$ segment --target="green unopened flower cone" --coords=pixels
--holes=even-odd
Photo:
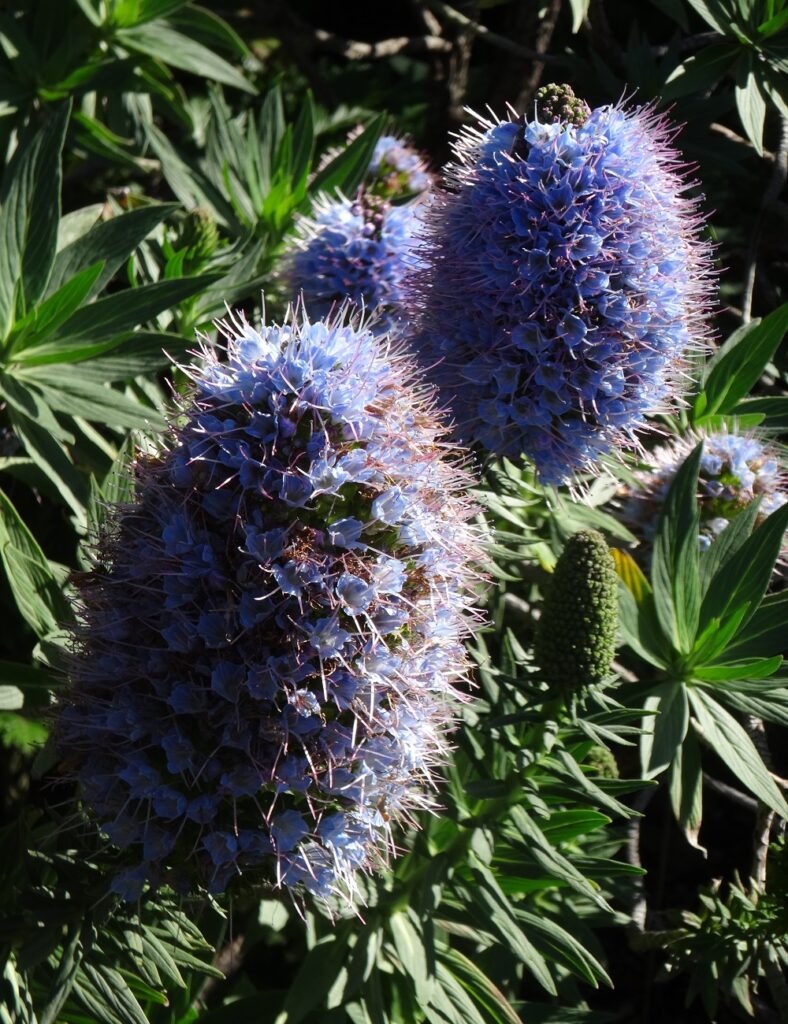
[[[551,684],[574,689],[601,681],[608,675],[615,651],[618,609],[617,600],[617,578],[613,560],[603,536],[595,530],[584,530],[569,539],[557,563],[544,603],[535,638],[535,656],[546,681]]]

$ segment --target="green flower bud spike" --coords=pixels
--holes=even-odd
[[[597,531],[583,530],[569,539],[556,565],[544,602],[535,637],[534,653],[546,682],[574,690],[603,681],[609,673],[615,652],[618,617],[617,578],[614,562],[603,536]]]
[[[186,249],[186,260],[191,264],[200,264],[209,259],[217,247],[219,240],[218,228],[210,212],[204,208],[198,207],[187,213],[180,227],[177,247]]]

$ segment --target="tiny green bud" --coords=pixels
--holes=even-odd
[[[570,85],[552,83],[540,88],[537,92],[535,98],[536,113],[539,121],[543,123],[550,123],[559,122],[580,127],[585,123],[590,115],[590,108],[586,102],[575,95]]]
[[[187,213],[180,225],[177,241],[177,248],[186,250],[186,260],[193,264],[198,264],[208,260],[217,247],[219,240],[219,235],[216,223],[208,210],[199,207]]]

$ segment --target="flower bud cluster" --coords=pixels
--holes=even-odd
[[[417,211],[415,204],[393,206],[389,201],[372,192],[361,191],[355,199],[322,197],[315,202],[311,216],[299,222],[299,245],[289,258],[286,273],[289,288],[293,295],[300,294],[313,315],[326,316],[348,299],[357,307],[375,315],[372,328],[381,335],[393,328],[401,311],[403,298],[402,283],[411,266]]]

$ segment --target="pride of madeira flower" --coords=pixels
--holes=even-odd
[[[322,197],[316,201],[312,215],[300,220],[298,246],[287,260],[286,278],[294,298],[300,294],[313,315],[326,316],[347,300],[373,316],[370,325],[378,335],[390,331],[400,315],[403,298],[402,284],[408,270],[415,241],[416,204],[395,205],[370,191],[361,190],[353,200],[341,196],[332,199]]]
[[[697,498],[700,517],[699,545],[704,551],[733,519],[756,500],[760,500],[756,524],[788,502],[788,478],[777,447],[752,434],[718,431],[679,438],[654,450],[648,457],[655,468],[635,474],[641,486],[636,489],[628,488],[621,510],[623,519],[641,541],[641,550],[650,557],[651,545],[663,503],[676,474],[699,440],[703,440],[703,451],[700,463]]]
[[[453,412],[462,438],[505,457],[530,456],[545,482],[558,482],[590,467],[599,456],[630,441],[646,415],[669,399],[685,350],[702,342],[710,279],[709,248],[700,236],[701,221],[671,144],[673,129],[652,109],[605,106],[590,112],[565,89],[566,102],[558,102],[556,87],[545,91],[543,112],[530,121],[516,116],[498,123],[481,117],[478,126],[466,128],[456,144],[456,162],[448,167],[447,182],[426,211],[419,273],[413,276],[412,292],[422,311],[414,346]]]
[[[462,641],[472,617],[469,590],[480,556],[460,455],[446,443],[428,391],[416,385],[409,362],[344,314],[323,323],[291,311],[284,326],[254,328],[237,315],[225,324],[226,361],[206,350],[179,420],[157,452],[137,457],[135,500],[115,510],[113,527],[103,537],[96,566],[81,579],[81,623],[75,638],[71,688],[58,728],[59,748],[81,782],[84,799],[119,852],[114,890],[127,899],[136,899],[147,884],[216,892],[259,882],[307,889],[319,897],[353,893],[356,873],[382,862],[391,846],[391,826],[430,804],[431,767],[442,760],[467,664]]]

